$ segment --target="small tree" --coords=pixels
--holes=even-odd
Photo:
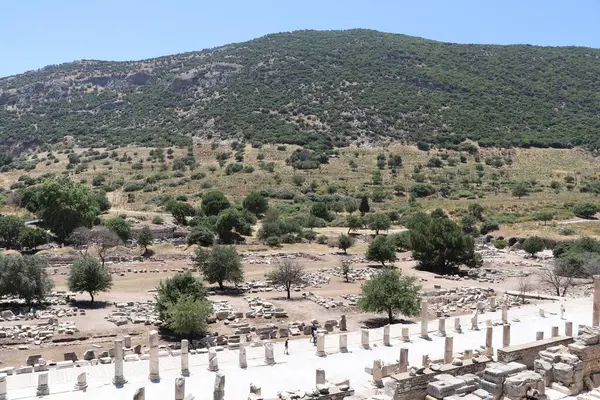
[[[153,243],[154,239],[154,234],[151,229],[147,226],[145,226],[138,232],[137,239],[137,243],[144,248],[144,253],[145,255],[148,251],[148,246],[149,246]]]
[[[243,202],[243,207],[250,212],[258,216],[265,213],[268,209],[268,199],[263,196],[258,192],[250,192]]]
[[[350,200],[345,203],[345,209],[348,214],[351,214],[355,212],[358,208],[358,206],[355,200]]]
[[[210,283],[218,283],[220,289],[224,288],[223,282],[227,281],[235,283],[240,283],[244,281],[243,272],[243,268],[238,254],[233,246],[216,245],[211,249],[207,250],[200,248],[196,251],[195,258],[195,267],[199,269],[203,274],[204,278]]]
[[[598,209],[596,205],[592,203],[583,203],[581,204],[577,204],[572,207],[572,210],[576,216],[583,218],[591,218],[597,213]]]
[[[230,207],[231,205],[230,203],[223,193],[219,191],[211,191],[204,194],[202,198],[201,208],[205,215],[209,216],[214,215],[218,215],[222,211]]]
[[[178,224],[185,225],[187,224],[187,217],[191,217],[195,215],[196,211],[193,206],[185,202],[181,201],[174,201],[168,204],[168,208],[171,212],[173,217]]]
[[[574,275],[573,270],[565,266],[558,264],[552,267],[548,266],[541,269],[538,273],[539,280],[541,284],[548,286],[556,292],[556,296],[565,296],[568,289],[571,286]]]
[[[544,243],[543,239],[537,236],[532,236],[528,238],[523,242],[523,249],[533,257],[534,257],[536,253],[543,250],[545,246]]]
[[[519,198],[520,199],[521,197],[526,196],[529,194],[529,190],[527,186],[523,183],[518,183],[513,186],[512,191],[512,195]]]
[[[342,259],[341,262],[341,271],[345,278],[345,282],[349,282],[349,275],[352,271],[352,265],[351,261],[346,259]]]
[[[366,259],[368,260],[380,262],[385,268],[385,262],[388,261],[392,262],[396,260],[396,250],[395,246],[387,237],[381,236],[377,236],[371,243],[368,247],[366,254]]]
[[[86,292],[90,294],[92,304],[94,301],[94,296],[100,292],[108,291],[113,287],[112,278],[108,270],[96,259],[90,257],[81,259],[75,261],[69,269],[68,280],[68,286],[70,291],[77,292]]]
[[[161,280],[156,288],[156,297],[157,310],[161,319],[166,320],[167,316],[167,310],[169,305],[177,302],[180,297],[187,296],[194,300],[204,300],[206,297],[206,290],[200,278],[194,277],[189,271],[182,274],[178,274],[165,280]]]
[[[526,303],[525,302],[525,296],[527,293],[532,291],[534,287],[530,280],[530,276],[520,276],[518,282],[518,289],[519,293],[521,296],[522,300],[522,304]]]
[[[90,240],[95,246],[98,256],[100,259],[103,267],[105,264],[105,260],[107,256],[108,252],[111,248],[115,247],[121,243],[119,236],[112,230],[104,226],[95,226],[90,233]]]
[[[367,196],[363,196],[361,199],[360,204],[358,209],[362,216],[363,216],[370,211],[370,207]]]
[[[360,217],[352,215],[348,215],[347,217],[346,215],[346,224],[348,227],[348,235],[349,235],[351,231],[355,231],[361,228],[362,228],[363,224],[362,220]]]
[[[343,250],[345,254],[347,253],[347,249],[351,247],[355,244],[356,239],[350,236],[343,234],[342,234],[338,236],[337,243],[337,247]]]
[[[481,204],[477,203],[470,203],[468,207],[468,212],[476,218],[481,221],[484,219],[483,214],[485,210],[483,206]]]
[[[25,227],[21,232],[19,236],[19,241],[22,247],[26,248],[30,250],[35,250],[39,246],[48,243],[48,234],[42,229],[29,227]]]
[[[371,230],[375,230],[375,235],[379,235],[380,230],[388,230],[391,226],[391,221],[387,213],[377,213],[370,216],[368,223],[368,225]]]
[[[132,235],[131,228],[130,224],[123,218],[117,217],[113,218],[107,219],[103,221],[103,225],[109,229],[117,234],[121,240],[126,241],[130,239]]]
[[[13,216],[0,216],[0,240],[7,249],[12,249],[18,247],[18,240],[21,233],[24,228],[23,222],[20,218]]]
[[[303,274],[304,276],[303,267],[299,263],[289,260],[284,260],[278,264],[274,270],[270,271],[267,275],[268,279],[276,284],[283,285],[287,292],[287,299],[291,299],[291,289],[292,285],[298,285],[304,283]]]
[[[547,222],[552,220],[553,218],[553,214],[552,212],[542,211],[543,212],[538,212],[534,214],[534,219],[538,221],[543,221],[543,223],[545,226]]]
[[[416,278],[412,277],[402,276],[395,270],[388,269],[381,272],[362,286],[362,296],[358,303],[358,307],[363,311],[367,312],[386,313],[390,324],[393,323],[394,314],[399,312],[406,316],[414,316],[418,314],[420,309],[420,293],[421,287],[416,284]]]
[[[177,334],[184,336],[191,337],[194,333],[206,331],[206,320],[208,316],[212,314],[212,306],[207,300],[200,300],[190,295],[183,295],[178,297],[175,302],[168,303],[166,311],[166,324],[168,328]]]

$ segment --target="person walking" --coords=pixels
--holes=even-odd
[[[284,346],[284,355],[289,355],[289,348],[288,344],[289,342],[289,338],[286,338]]]

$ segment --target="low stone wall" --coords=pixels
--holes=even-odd
[[[450,364],[442,365],[441,370],[436,372],[426,369],[424,374],[412,376],[407,372],[391,376],[391,379],[385,384],[385,394],[395,400],[415,400],[426,399],[428,383],[432,382],[434,377],[439,374],[449,374],[453,376],[469,374],[473,374],[480,375],[485,369],[488,364],[491,360],[486,357],[479,357],[483,361],[475,363],[471,360],[464,360],[463,366],[454,366]]]
[[[526,365],[528,369],[533,369],[534,361],[535,359],[539,358],[539,352],[545,350],[550,347],[561,345],[567,346],[575,341],[572,337],[564,336],[557,336],[559,337],[550,338],[524,344],[497,349],[497,357],[499,362],[509,363],[510,362],[517,362]]]
[[[583,373],[584,377],[588,377],[596,373],[600,372],[600,344],[590,345],[586,345],[580,342],[576,342],[568,346],[569,351],[577,356],[583,363]]]

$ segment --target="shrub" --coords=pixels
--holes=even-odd
[[[318,235],[316,239],[317,243],[322,244],[327,244],[329,239],[328,236],[324,235]]]
[[[507,244],[505,240],[500,239],[493,242],[493,246],[498,249],[502,249],[506,248]]]
[[[160,216],[156,216],[152,219],[152,223],[155,224],[160,225],[164,224],[164,219]]]
[[[567,227],[559,229],[559,234],[561,235],[568,236],[577,235],[577,231],[574,230],[574,229]]]
[[[268,246],[273,247],[280,247],[280,241],[278,237],[272,236],[270,237],[268,237],[265,242]]]

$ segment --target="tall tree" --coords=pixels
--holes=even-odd
[[[39,246],[48,243],[48,234],[43,229],[32,227],[25,227],[21,232],[19,236],[19,242],[21,246],[30,250],[35,250]]]
[[[180,297],[185,296],[189,297],[193,300],[204,300],[206,297],[206,290],[200,278],[194,277],[189,271],[182,274],[178,274],[165,280],[161,280],[156,288],[156,297],[157,310],[161,319],[165,320],[167,317],[167,310],[169,305],[177,302]]]
[[[205,332],[207,327],[206,319],[213,312],[212,305],[206,300],[199,300],[190,295],[182,295],[177,298],[175,302],[169,303],[166,310],[166,324],[169,329],[177,334],[191,338],[194,333]]]
[[[0,255],[0,282],[0,296],[11,295],[24,299],[28,306],[35,300],[41,303],[50,292],[53,286],[53,280],[47,275],[48,265],[46,260],[36,256],[8,255]]]
[[[102,223],[106,227],[117,234],[121,240],[126,241],[131,239],[132,235],[131,226],[124,218],[116,217],[114,218],[105,219]]]
[[[249,193],[243,201],[243,207],[250,212],[258,216],[264,214],[268,209],[268,199],[259,193],[254,191]]]
[[[113,286],[112,277],[107,268],[100,263],[97,259],[88,257],[82,259],[76,260],[69,269],[68,278],[68,286],[70,291],[77,292],[86,292],[90,294],[92,304],[96,295],[101,292],[109,291]]]
[[[375,230],[376,235],[379,235],[380,230],[388,230],[391,226],[391,221],[387,213],[377,213],[372,215],[368,219],[368,225],[371,230]]]
[[[536,253],[543,250],[545,246],[542,238],[537,236],[531,236],[526,239],[523,243],[523,249],[533,257],[534,257]]]
[[[367,196],[363,196],[361,199],[359,206],[359,211],[361,214],[363,216],[370,211],[370,207]]]
[[[4,247],[8,249],[13,249],[18,247],[19,241],[19,237],[24,228],[23,221],[19,218],[15,216],[0,216],[0,242],[2,242]]]
[[[337,247],[341,249],[346,253],[347,253],[347,249],[351,247],[355,244],[356,239],[350,236],[344,234],[340,234],[337,239]]]
[[[393,323],[394,314],[398,312],[408,317],[414,316],[418,314],[420,309],[420,293],[421,287],[416,284],[416,277],[401,276],[398,271],[390,269],[382,271],[363,285],[361,298],[358,303],[358,307],[363,311],[367,312],[386,313],[390,324]]]
[[[153,243],[154,239],[154,234],[151,229],[147,226],[145,226],[138,232],[137,237],[137,243],[144,248],[144,253],[145,255],[148,251],[148,246],[149,246]]]
[[[211,249],[207,250],[200,248],[196,251],[195,258],[195,265],[203,274],[205,279],[210,283],[217,283],[220,289],[224,289],[224,282],[240,283],[243,282],[243,269],[239,255],[233,246],[216,245]]]
[[[218,215],[222,211],[230,207],[231,205],[230,203],[223,193],[219,191],[209,191],[203,195],[202,199],[201,208],[205,215],[209,216],[214,215]]]
[[[291,289],[292,285],[298,285],[304,283],[304,274],[303,267],[297,262],[290,260],[285,260],[277,264],[275,269],[269,272],[267,276],[273,283],[285,286],[287,294],[287,299],[291,299]]]
[[[366,254],[366,259],[379,262],[385,267],[385,262],[388,261],[392,262],[396,260],[396,248],[394,243],[386,237],[382,236],[376,236],[368,247]]]
[[[347,215],[346,218],[346,224],[348,227],[348,236],[353,230],[355,231],[361,228],[362,228],[363,224],[362,218],[352,215]]]

